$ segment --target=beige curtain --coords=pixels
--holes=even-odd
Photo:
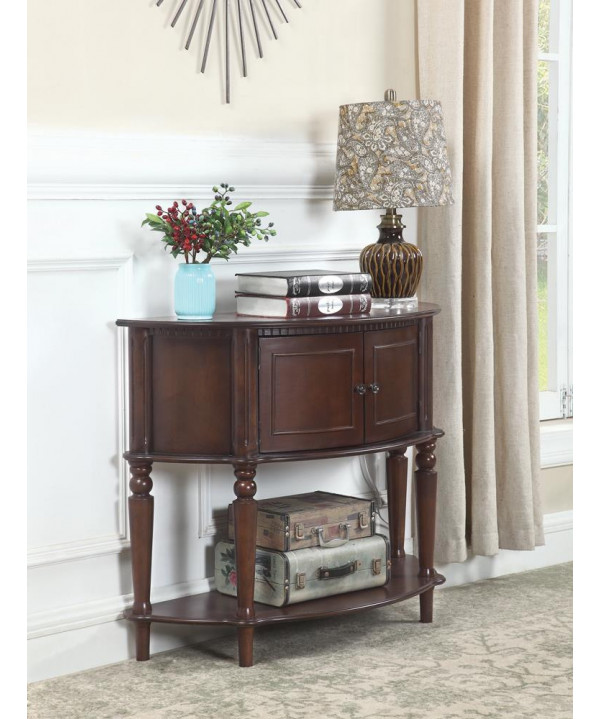
[[[426,260],[420,298],[440,304],[443,312],[435,321],[434,375],[435,379],[434,419],[447,435],[438,442],[438,500],[436,562],[464,561],[469,544],[474,554],[493,555],[500,549],[531,549],[544,542],[539,495],[539,428],[537,351],[536,236],[536,132],[537,0],[417,0],[419,97],[441,100],[453,174],[454,206],[420,210],[420,243]]]

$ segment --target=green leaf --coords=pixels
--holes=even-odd
[[[244,210],[251,206],[252,202],[241,202],[235,207],[233,211],[236,212],[234,211]]]
[[[265,217],[269,215],[269,213],[264,211],[259,211],[255,213],[253,213],[254,218],[255,217]]]

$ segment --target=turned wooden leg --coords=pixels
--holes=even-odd
[[[405,554],[404,548],[405,534],[407,477],[408,460],[405,455],[406,447],[401,447],[390,452],[386,462],[386,471],[388,502],[388,512],[391,553],[391,558],[403,558]]]
[[[150,593],[152,550],[154,497],[150,495],[153,485],[150,475],[152,463],[130,462],[131,477],[130,484],[129,510],[130,522],[132,567],[134,600],[132,612],[134,616],[138,617],[151,614]],[[149,649],[150,639],[150,620],[139,620],[135,621],[136,631],[136,660],[141,661],[149,660],[150,655]]]
[[[420,576],[427,578],[433,578],[436,573],[434,567],[435,522],[436,506],[437,473],[434,468],[436,461],[434,452],[436,444],[435,438],[417,446],[416,464],[418,469],[415,473],[416,479],[416,505]],[[433,618],[433,588],[420,595],[420,622],[431,622]]]
[[[254,602],[254,590],[257,512],[257,504],[254,498],[256,491],[256,485],[254,479],[256,472],[255,466],[249,465],[236,465],[234,470],[236,478],[234,490],[237,499],[233,502],[234,516],[236,564],[237,580],[237,618],[250,619],[255,617]],[[239,627],[237,631],[238,635],[239,665],[243,667],[253,666],[253,627]]]

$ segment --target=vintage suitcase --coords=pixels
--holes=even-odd
[[[386,536],[375,534],[369,537],[347,542],[335,548],[325,548],[315,547],[286,552],[282,552],[257,548],[256,555],[254,601],[274,606],[281,606],[348,592],[385,585],[389,579],[391,567],[389,545]],[[215,586],[220,593],[237,596],[237,578],[234,542],[224,541],[217,543],[215,561]]]
[[[374,501],[326,492],[317,491],[310,493],[272,498],[258,501],[257,533],[256,543],[259,547],[283,551],[290,551],[313,546],[333,546],[341,540],[364,538],[372,535],[375,528],[375,518]],[[229,519],[228,536],[230,540],[234,540],[233,515],[233,507],[229,504]]]

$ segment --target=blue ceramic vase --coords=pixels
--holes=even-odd
[[[216,288],[214,274],[209,264],[190,264],[184,263],[179,265],[174,282],[174,301],[175,313],[180,320],[202,320],[211,319],[215,311],[216,299]]]

